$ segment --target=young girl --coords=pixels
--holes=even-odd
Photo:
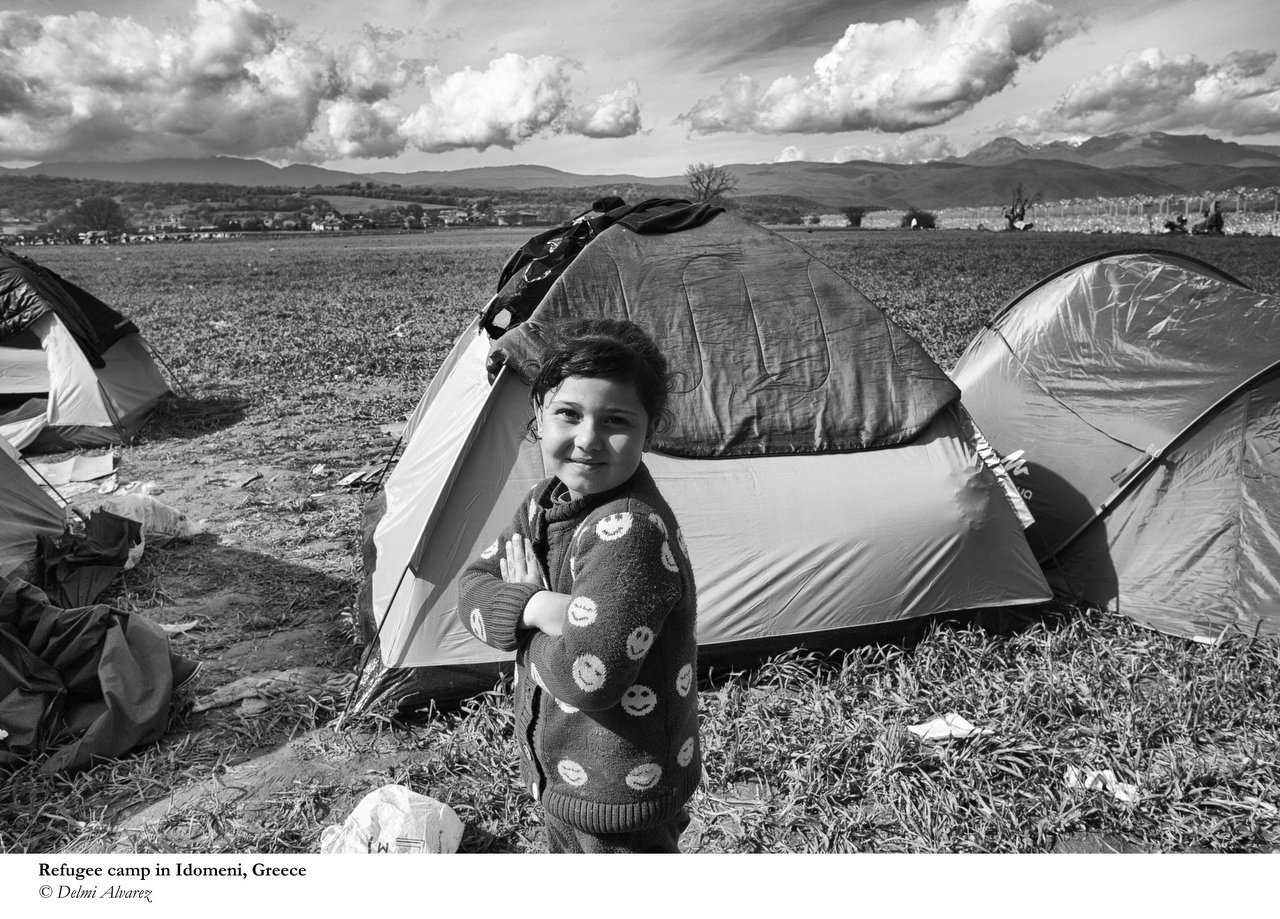
[[[524,785],[541,804],[551,852],[678,852],[678,836],[690,820],[684,808],[701,775],[696,684],[696,588],[677,522],[641,459],[664,412],[670,387],[666,360],[643,330],[627,321],[594,320],[566,325],[549,341],[532,384],[533,432],[550,476],[534,487],[506,529],[465,571],[459,581],[459,617],[476,638],[500,650],[516,650],[515,728]]]

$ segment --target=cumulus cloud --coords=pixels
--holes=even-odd
[[[641,128],[636,85],[633,81],[626,88],[598,97],[591,106],[574,106],[569,72],[577,66],[562,57],[543,55],[528,58],[510,52],[492,61],[483,72],[468,68],[448,75],[431,66],[425,71],[429,99],[408,116],[402,126],[408,141],[421,150],[432,152],[465,147],[483,150],[491,146],[511,148],[537,134],[569,132],[592,137],[617,137],[633,135]]]
[[[840,147],[832,157],[832,162],[867,161],[910,164],[932,161],[955,155],[955,150],[950,140],[944,135],[933,133],[905,134],[892,143],[877,145],[851,145]]]
[[[686,122],[692,132],[825,133],[859,130],[901,132],[945,123],[1011,84],[1020,69],[1078,30],[1080,23],[1035,0],[970,0],[963,4],[943,8],[926,24],[910,18],[880,23],[853,23],[829,52],[815,61],[812,72],[802,77],[783,76],[763,88],[751,77],[742,73],[726,82],[715,96],[703,98],[676,120]]]
[[[1216,64],[1209,64],[1190,54],[1169,56],[1156,47],[1132,54],[1073,85],[1048,109],[1019,118],[1008,127],[1022,136],[1041,137],[1068,132],[1100,133],[1187,129],[1218,130],[1238,137],[1280,131],[1280,79],[1270,73],[1277,59],[1277,52],[1245,51],[1235,53]]]
[[[794,145],[790,145],[786,147],[775,156],[773,162],[778,163],[804,161],[808,159],[808,153],[803,149]]]
[[[639,89],[638,83],[632,79],[624,88],[599,96],[589,105],[572,109],[565,120],[565,130],[593,138],[615,138],[631,136],[641,131],[641,121],[638,97]]]
[[[409,37],[396,31],[365,29],[352,44],[331,49],[301,34],[295,25],[248,0],[196,0],[189,29],[163,31],[137,20],[80,12],[65,16],[40,16],[19,11],[0,12],[0,159],[107,159],[224,154],[318,161],[334,157],[382,157],[396,155],[412,144],[425,150],[514,145],[542,132],[570,132],[592,137],[626,136],[641,129],[637,86],[633,83],[581,106],[575,102],[571,77],[577,66],[563,58],[505,55],[484,69],[445,73],[400,50]]]
[[[325,113],[326,142],[321,142],[313,157],[303,158],[320,159],[328,152],[346,158],[379,158],[395,156],[403,152],[406,146],[406,139],[400,131],[401,112],[394,105],[382,100],[367,104],[344,98],[331,104]]]

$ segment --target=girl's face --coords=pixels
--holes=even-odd
[[[536,426],[544,462],[548,472],[563,482],[574,499],[605,492],[627,481],[637,470],[651,432],[651,421],[632,383],[600,378],[569,376],[545,395],[536,415]]]

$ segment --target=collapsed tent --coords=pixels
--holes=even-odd
[[[1056,591],[1077,601],[1109,606],[1155,629],[1179,635],[1214,638],[1227,629],[1280,633],[1280,299],[1258,293],[1202,261],[1170,252],[1138,251],[1096,256],[1057,272],[1013,299],[972,342],[952,372],[968,409],[1008,467],[1036,521],[1027,536]]]
[[[74,773],[159,739],[167,726],[172,693],[195,677],[201,665],[172,653],[165,629],[146,618],[102,604],[67,610],[53,605],[42,591],[23,580],[0,577],[0,769],[48,754],[40,768],[41,773]]]
[[[39,570],[38,555],[40,536],[55,538],[64,532],[64,514],[55,502],[42,491],[20,467],[16,451],[4,438],[0,438],[0,576],[34,580]]]
[[[521,436],[530,414],[528,382],[519,375],[549,323],[568,318],[626,317],[646,328],[666,354],[679,382],[671,398],[672,423],[658,434],[644,461],[678,516],[699,587],[699,652],[704,663],[804,645],[830,645],[877,627],[945,612],[1044,601],[1050,593],[996,472],[981,457],[953,384],[917,342],[831,269],[786,238],[728,214],[691,210],[684,201],[597,226],[576,257],[550,276],[538,259],[504,275],[505,284],[489,308],[460,336],[409,420],[402,457],[373,507],[361,617],[366,639],[377,644],[383,673],[366,687],[357,707],[386,691],[403,700],[455,698],[489,689],[509,656],[477,642],[456,620],[457,576],[505,524],[530,487],[546,475],[538,446]],[[505,360],[492,385],[485,367]],[[541,287],[531,310],[526,294]]]
[[[30,259],[0,249],[0,435],[20,449],[56,449],[124,443],[131,438],[169,389],[157,366],[151,350],[134,323],[97,298]]]

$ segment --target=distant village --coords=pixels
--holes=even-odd
[[[121,227],[109,229],[88,229],[20,218],[0,212],[0,244],[13,246],[123,243],[146,243],[225,239],[265,233],[356,233],[376,231],[422,231],[436,228],[491,227],[519,227],[548,225],[570,219],[570,210],[560,205],[532,208],[492,206],[447,207],[411,204],[403,207],[383,208],[345,214],[334,208],[268,213],[171,213],[138,222],[124,221]]]
[[[490,196],[451,196],[455,204],[421,203],[360,197],[342,188],[257,197],[251,195],[160,206],[138,200],[123,205],[116,195],[71,199],[62,207],[4,207],[0,201],[0,246],[185,242],[303,233],[326,234],[401,233],[484,227],[539,227],[563,225],[587,208],[593,188],[564,193],[556,202],[521,203],[497,202]],[[1043,201],[1023,194],[1020,184],[1013,197],[1014,206],[956,207],[933,210],[872,207],[804,210],[815,202],[799,199],[760,201],[748,196],[721,201],[745,217],[767,225],[803,227],[813,231],[847,229],[957,229],[1146,234],[1209,232],[1213,235],[1280,235],[1280,188],[1244,189],[1193,196],[1139,196]]]

